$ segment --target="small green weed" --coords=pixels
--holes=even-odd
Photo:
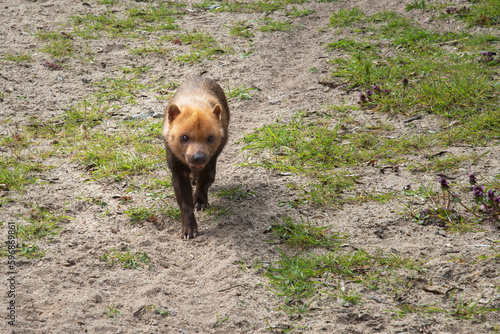
[[[229,316],[224,318],[220,318],[217,312],[216,315],[216,320],[214,324],[212,326],[213,328],[218,327],[228,320],[229,320]]]
[[[152,311],[153,313],[161,315],[163,317],[165,317],[169,315],[170,313],[167,308],[160,306],[153,305],[149,305],[146,309],[149,311]]]
[[[206,215],[214,217],[215,221],[219,221],[219,219],[223,216],[231,215],[231,207],[227,206],[219,205],[209,205],[207,209],[204,212]]]
[[[150,259],[146,252],[137,252],[131,255],[129,250],[119,252],[112,248],[110,252],[106,252],[101,256],[101,261],[107,262],[111,265],[118,263],[124,268],[134,269],[139,270],[144,266],[142,265],[149,265]]]
[[[25,257],[29,259],[39,259],[45,256],[45,251],[41,250],[36,244],[31,244],[21,243],[18,245],[18,249],[16,253],[16,255],[21,257]]]
[[[101,315],[104,317],[109,318],[114,318],[120,316],[122,316],[122,312],[118,310],[117,305],[116,307],[114,303],[110,306],[110,305],[105,306],[105,307]]]

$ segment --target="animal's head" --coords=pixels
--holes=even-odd
[[[216,105],[212,110],[207,106],[197,105],[191,105],[180,107],[175,104],[171,104],[166,111],[165,120],[168,124],[164,129],[164,135],[171,150],[176,156],[193,170],[202,170],[217,150],[221,142],[222,136],[222,132],[220,124],[220,119],[222,111],[220,105]]]

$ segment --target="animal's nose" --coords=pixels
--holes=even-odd
[[[198,164],[202,164],[206,162],[207,158],[207,156],[205,154],[201,153],[195,153],[193,157],[193,163]]]

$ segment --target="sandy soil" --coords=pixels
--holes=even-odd
[[[500,320],[498,313],[488,313],[483,322],[460,320],[441,314],[430,317],[414,314],[398,319],[386,311],[405,299],[415,304],[450,303],[450,289],[458,289],[465,300],[490,301],[489,307],[500,307],[498,261],[491,259],[474,265],[452,259],[489,254],[486,246],[499,239],[499,232],[491,230],[461,234],[444,232],[433,226],[420,226],[405,220],[401,214],[403,199],[396,199],[384,205],[374,202],[344,205],[343,209],[309,207],[293,208],[277,205],[298,195],[285,184],[300,178],[270,172],[266,169],[241,167],[247,156],[238,140],[257,127],[274,122],[277,117],[286,122],[295,112],[320,110],[326,104],[356,104],[358,93],[327,87],[319,83],[328,75],[330,68],[326,60],[337,55],[326,51],[324,44],[342,37],[328,26],[331,11],[360,6],[368,15],[383,10],[392,10],[415,19],[426,27],[452,31],[463,28],[460,22],[429,20],[433,13],[403,10],[410,0],[365,1],[356,0],[333,3],[307,3],[297,7],[315,10],[311,15],[293,20],[300,28],[287,32],[256,32],[250,43],[245,39],[229,35],[226,25],[237,20],[254,20],[264,17],[264,13],[216,13],[192,7],[179,21],[182,30],[208,31],[224,47],[232,47],[235,52],[193,64],[175,62],[176,49],[165,55],[131,55],[129,48],[143,45],[143,40],[105,37],[93,41],[75,37],[74,44],[95,52],[92,63],[76,56],[61,58],[63,70],[51,70],[41,63],[56,60],[40,50],[46,43],[27,31],[43,30],[72,32],[67,19],[73,14],[104,13],[108,8],[93,1],[38,0],[4,0],[0,5],[1,54],[32,53],[32,62],[0,61],[0,91],[5,94],[0,106],[0,135],[7,136],[28,125],[30,116],[49,121],[64,113],[67,107],[99,89],[94,83],[106,77],[117,77],[121,66],[152,66],[138,78],[146,83],[153,77],[181,83],[185,78],[201,74],[211,77],[223,85],[254,87],[251,100],[229,100],[231,110],[230,141],[220,158],[217,178],[212,190],[237,187],[255,192],[255,196],[236,203],[212,196],[211,204],[231,206],[231,213],[220,218],[198,213],[201,237],[187,242],[180,239],[180,222],[165,216],[155,223],[132,224],[124,211],[132,205],[119,203],[116,195],[125,196],[126,181],[101,180],[88,182],[89,173],[69,157],[58,155],[38,159],[41,164],[56,167],[36,176],[46,181],[27,186],[24,192],[9,194],[17,200],[0,207],[1,239],[7,241],[7,221],[21,224],[32,203],[55,210],[63,210],[69,217],[53,242],[39,242],[48,253],[40,260],[17,259],[16,288],[16,322],[13,328],[6,321],[8,264],[5,258],[1,259],[1,310],[0,333],[240,333],[266,332],[271,327],[277,331],[293,323],[286,314],[277,310],[282,300],[267,288],[267,279],[251,266],[258,261],[268,265],[280,256],[265,232],[277,217],[284,215],[305,218],[351,236],[349,243],[354,247],[392,252],[427,260],[428,271],[400,301],[370,292],[361,306],[344,307],[333,297],[325,295],[316,301],[313,310],[295,323],[298,332],[326,333],[493,333]],[[370,190],[397,190],[436,180],[436,174],[401,170],[382,174],[377,167],[362,166],[351,171],[361,175],[357,193]],[[122,104],[115,118],[102,126],[102,131],[120,131],[117,125],[127,116],[147,112],[162,112],[166,102],[156,99],[157,93],[145,90],[136,100],[136,104]],[[107,265],[100,257],[112,248],[147,252],[151,260],[151,269],[133,270]],[[468,171],[494,176],[498,171],[498,146],[488,148],[452,147],[447,151],[459,153],[487,152],[479,164],[466,166],[453,176],[464,180]],[[404,115],[389,116],[358,111],[352,116],[363,121],[389,121],[402,131],[425,131],[440,126],[431,116],[425,117],[413,130],[403,127]],[[45,150],[51,143],[41,138],[31,138],[30,151]],[[133,204],[148,206],[146,190],[133,194]],[[128,6],[142,4],[131,1],[121,1],[112,7],[117,16]],[[113,306],[123,314],[114,318],[103,317],[106,306]],[[89,203],[85,198],[98,198],[109,204],[106,209]],[[169,316],[162,316],[147,308],[150,304],[168,310]],[[151,177],[169,178],[166,167],[152,172]],[[133,179],[137,183],[146,181],[148,174]],[[250,50],[254,52],[245,58],[239,55]],[[279,10],[269,16],[283,17]],[[171,195],[166,202],[176,205]],[[0,154],[12,154],[0,147]],[[317,72],[305,71],[316,66]]]

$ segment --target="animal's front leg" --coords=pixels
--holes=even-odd
[[[194,197],[194,201],[195,207],[197,211],[201,210],[205,210],[208,206],[208,189],[213,183],[215,179],[216,169],[216,162],[217,158],[213,157],[205,167],[205,168],[196,175],[196,189]]]
[[[197,223],[194,214],[194,210],[192,188],[188,171],[184,170],[178,171],[172,170],[172,181],[177,202],[181,211],[181,215],[182,231],[181,238],[186,239],[192,239],[198,237],[198,232]]]

